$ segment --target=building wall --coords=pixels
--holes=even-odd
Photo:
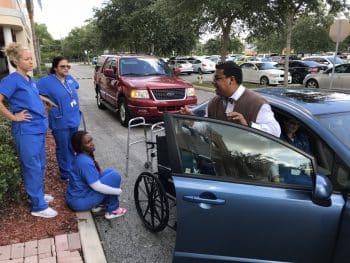
[[[12,42],[18,42],[25,46],[30,48],[32,50],[34,65],[36,60],[34,50],[31,31],[30,24],[24,0],[0,0],[0,49],[2,53],[6,45]],[[2,67],[0,67],[0,79],[5,74]],[[8,71],[13,72],[14,70],[7,61]],[[0,54],[0,60],[6,59],[4,55]],[[0,61],[0,65],[4,65],[4,61]],[[36,67],[36,65],[33,66]]]

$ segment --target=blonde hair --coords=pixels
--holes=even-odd
[[[9,59],[12,66],[16,68],[17,66],[14,62],[14,61],[19,59],[21,55],[21,51],[29,49],[27,47],[23,47],[20,43],[14,42],[12,43],[11,43],[5,47],[5,52]]]

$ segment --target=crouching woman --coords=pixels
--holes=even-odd
[[[119,196],[122,191],[120,188],[121,178],[120,174],[111,168],[102,171],[95,159],[93,153],[95,149],[92,136],[88,133],[84,131],[78,131],[73,134],[71,141],[73,149],[77,153],[73,165],[73,172],[70,176],[67,190],[65,195],[68,206],[75,211],[87,211],[102,205],[106,207],[105,219],[109,219],[119,217],[125,214],[126,210],[127,209],[119,207]]]

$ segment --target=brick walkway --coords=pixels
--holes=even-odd
[[[81,244],[80,240],[79,233],[73,233],[71,234],[64,234],[53,237],[55,238],[50,238],[39,240],[30,241],[23,243],[19,243],[11,245],[5,246],[0,246],[0,263],[82,263],[84,262],[81,255]]]

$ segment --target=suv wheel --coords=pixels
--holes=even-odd
[[[98,108],[104,110],[102,109],[106,109],[105,105],[102,103],[102,98],[99,90],[97,90],[96,93],[96,98],[97,106]]]
[[[130,114],[128,110],[128,106],[125,98],[120,98],[119,103],[119,119],[121,124],[126,127],[128,126],[128,123],[130,119]]]
[[[319,88],[318,82],[314,79],[311,79],[307,81],[305,87],[312,88]]]
[[[269,81],[267,77],[263,76],[262,78],[261,76],[260,83],[261,85],[266,86],[269,84]]]

